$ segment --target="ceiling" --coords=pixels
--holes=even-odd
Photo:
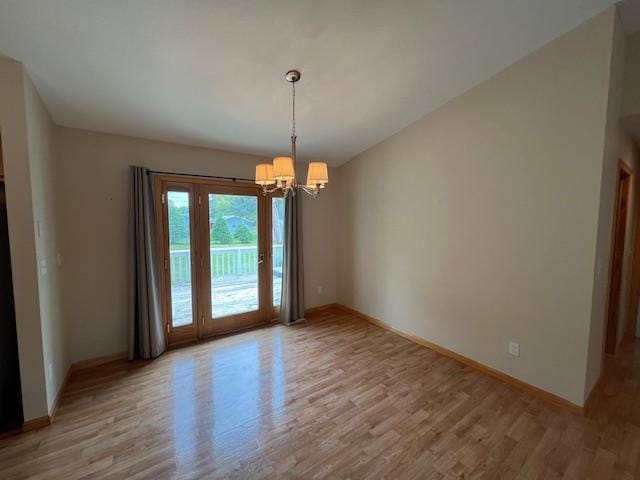
[[[0,0],[0,52],[24,63],[56,123],[65,126],[270,156],[287,152],[290,123],[290,86],[282,76],[292,66],[302,70],[302,79],[297,85],[298,152],[303,161],[319,159],[336,166],[375,144],[532,51],[605,9],[613,0],[274,0],[184,1],[167,0]]]

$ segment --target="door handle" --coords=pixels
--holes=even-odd
[[[264,261],[264,253],[260,253],[259,255],[259,259],[258,264],[262,264]]]

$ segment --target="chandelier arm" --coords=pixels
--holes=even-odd
[[[304,185],[298,185],[297,188],[302,190],[306,193],[315,198],[318,196],[319,190],[320,189],[310,188]]]

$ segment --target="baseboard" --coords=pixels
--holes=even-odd
[[[109,355],[81,361],[72,364],[68,370],[62,383],[58,391],[49,415],[44,416],[29,420],[24,422],[21,431],[26,432],[43,428],[51,424],[57,412],[60,402],[69,379],[73,372],[90,368],[127,358],[127,352],[121,352]]]
[[[89,359],[73,363],[70,370],[74,372],[91,368],[108,363],[116,361],[123,360],[128,358],[128,352],[120,352],[108,355]]]
[[[331,303],[310,308],[305,310],[305,316],[312,318],[332,310],[337,309],[367,321],[372,324],[389,331],[449,358],[450,358],[539,398],[544,401],[568,410],[575,414],[584,415],[590,411],[597,390],[600,384],[600,378],[593,388],[584,406],[577,405],[552,393],[508,375],[422,338],[393,327],[385,322],[338,303]],[[112,362],[126,359],[128,355],[126,351],[76,362],[71,365],[59,390],[49,415],[25,421],[22,427],[22,432],[27,432],[43,428],[51,424],[57,411],[62,396],[72,373]]]
[[[48,415],[40,417],[34,419],[28,420],[24,422],[22,428],[22,432],[27,432],[43,428],[51,424],[51,417]]]
[[[75,372],[88,369],[109,363],[126,359],[128,356],[128,352],[119,352],[117,353],[76,362],[71,365],[62,384],[59,389],[53,406],[49,415],[30,420],[23,424],[22,431],[25,432],[35,430],[50,425],[57,411],[61,399],[71,374]],[[305,310],[305,315],[311,318],[322,314],[329,310],[337,308],[339,304],[331,303],[310,308]]]
[[[66,388],[69,379],[72,373],[92,368],[109,363],[126,359],[128,358],[128,352],[119,352],[114,354],[88,359],[73,363],[68,370],[55,398],[54,403],[48,415],[29,420],[24,422],[21,429],[17,432],[27,432],[43,428],[51,424],[57,412],[62,397]],[[318,316],[327,311],[337,307],[337,303],[331,303],[310,308],[305,310],[305,315],[310,317]]]
[[[417,336],[413,335],[396,328],[380,320],[341,304],[336,304],[336,307],[345,312],[369,322],[379,327],[392,332],[407,339],[432,350],[442,355],[453,359],[476,370],[502,381],[516,388],[534,396],[546,402],[562,408],[581,416],[585,414],[585,407],[573,403],[559,396],[487,366],[476,361]]]
[[[69,374],[74,372],[91,368],[116,361],[124,360],[128,358],[128,352],[125,351],[112,354],[80,361],[73,363],[70,368]],[[327,311],[328,310],[337,308],[337,303],[331,303],[310,308],[305,310],[305,315],[311,317],[319,315]]]
[[[52,423],[58,408],[60,401],[69,379],[72,369],[72,365],[68,370],[62,383],[57,393],[52,407],[48,415],[25,421],[18,433],[23,432],[27,432],[37,430],[48,426]]]
[[[312,307],[305,310],[305,316],[310,318],[321,315],[321,314],[325,313],[330,310],[337,308],[337,302],[328,304]]]

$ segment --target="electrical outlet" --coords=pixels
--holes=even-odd
[[[63,262],[62,255],[63,254],[59,253],[57,255],[57,263],[58,267],[61,267]]]
[[[323,294],[323,288],[322,286],[318,286],[317,288],[317,292],[319,295]]]
[[[509,342],[509,353],[514,356],[519,357],[520,355],[520,347],[519,343],[513,342]]]

